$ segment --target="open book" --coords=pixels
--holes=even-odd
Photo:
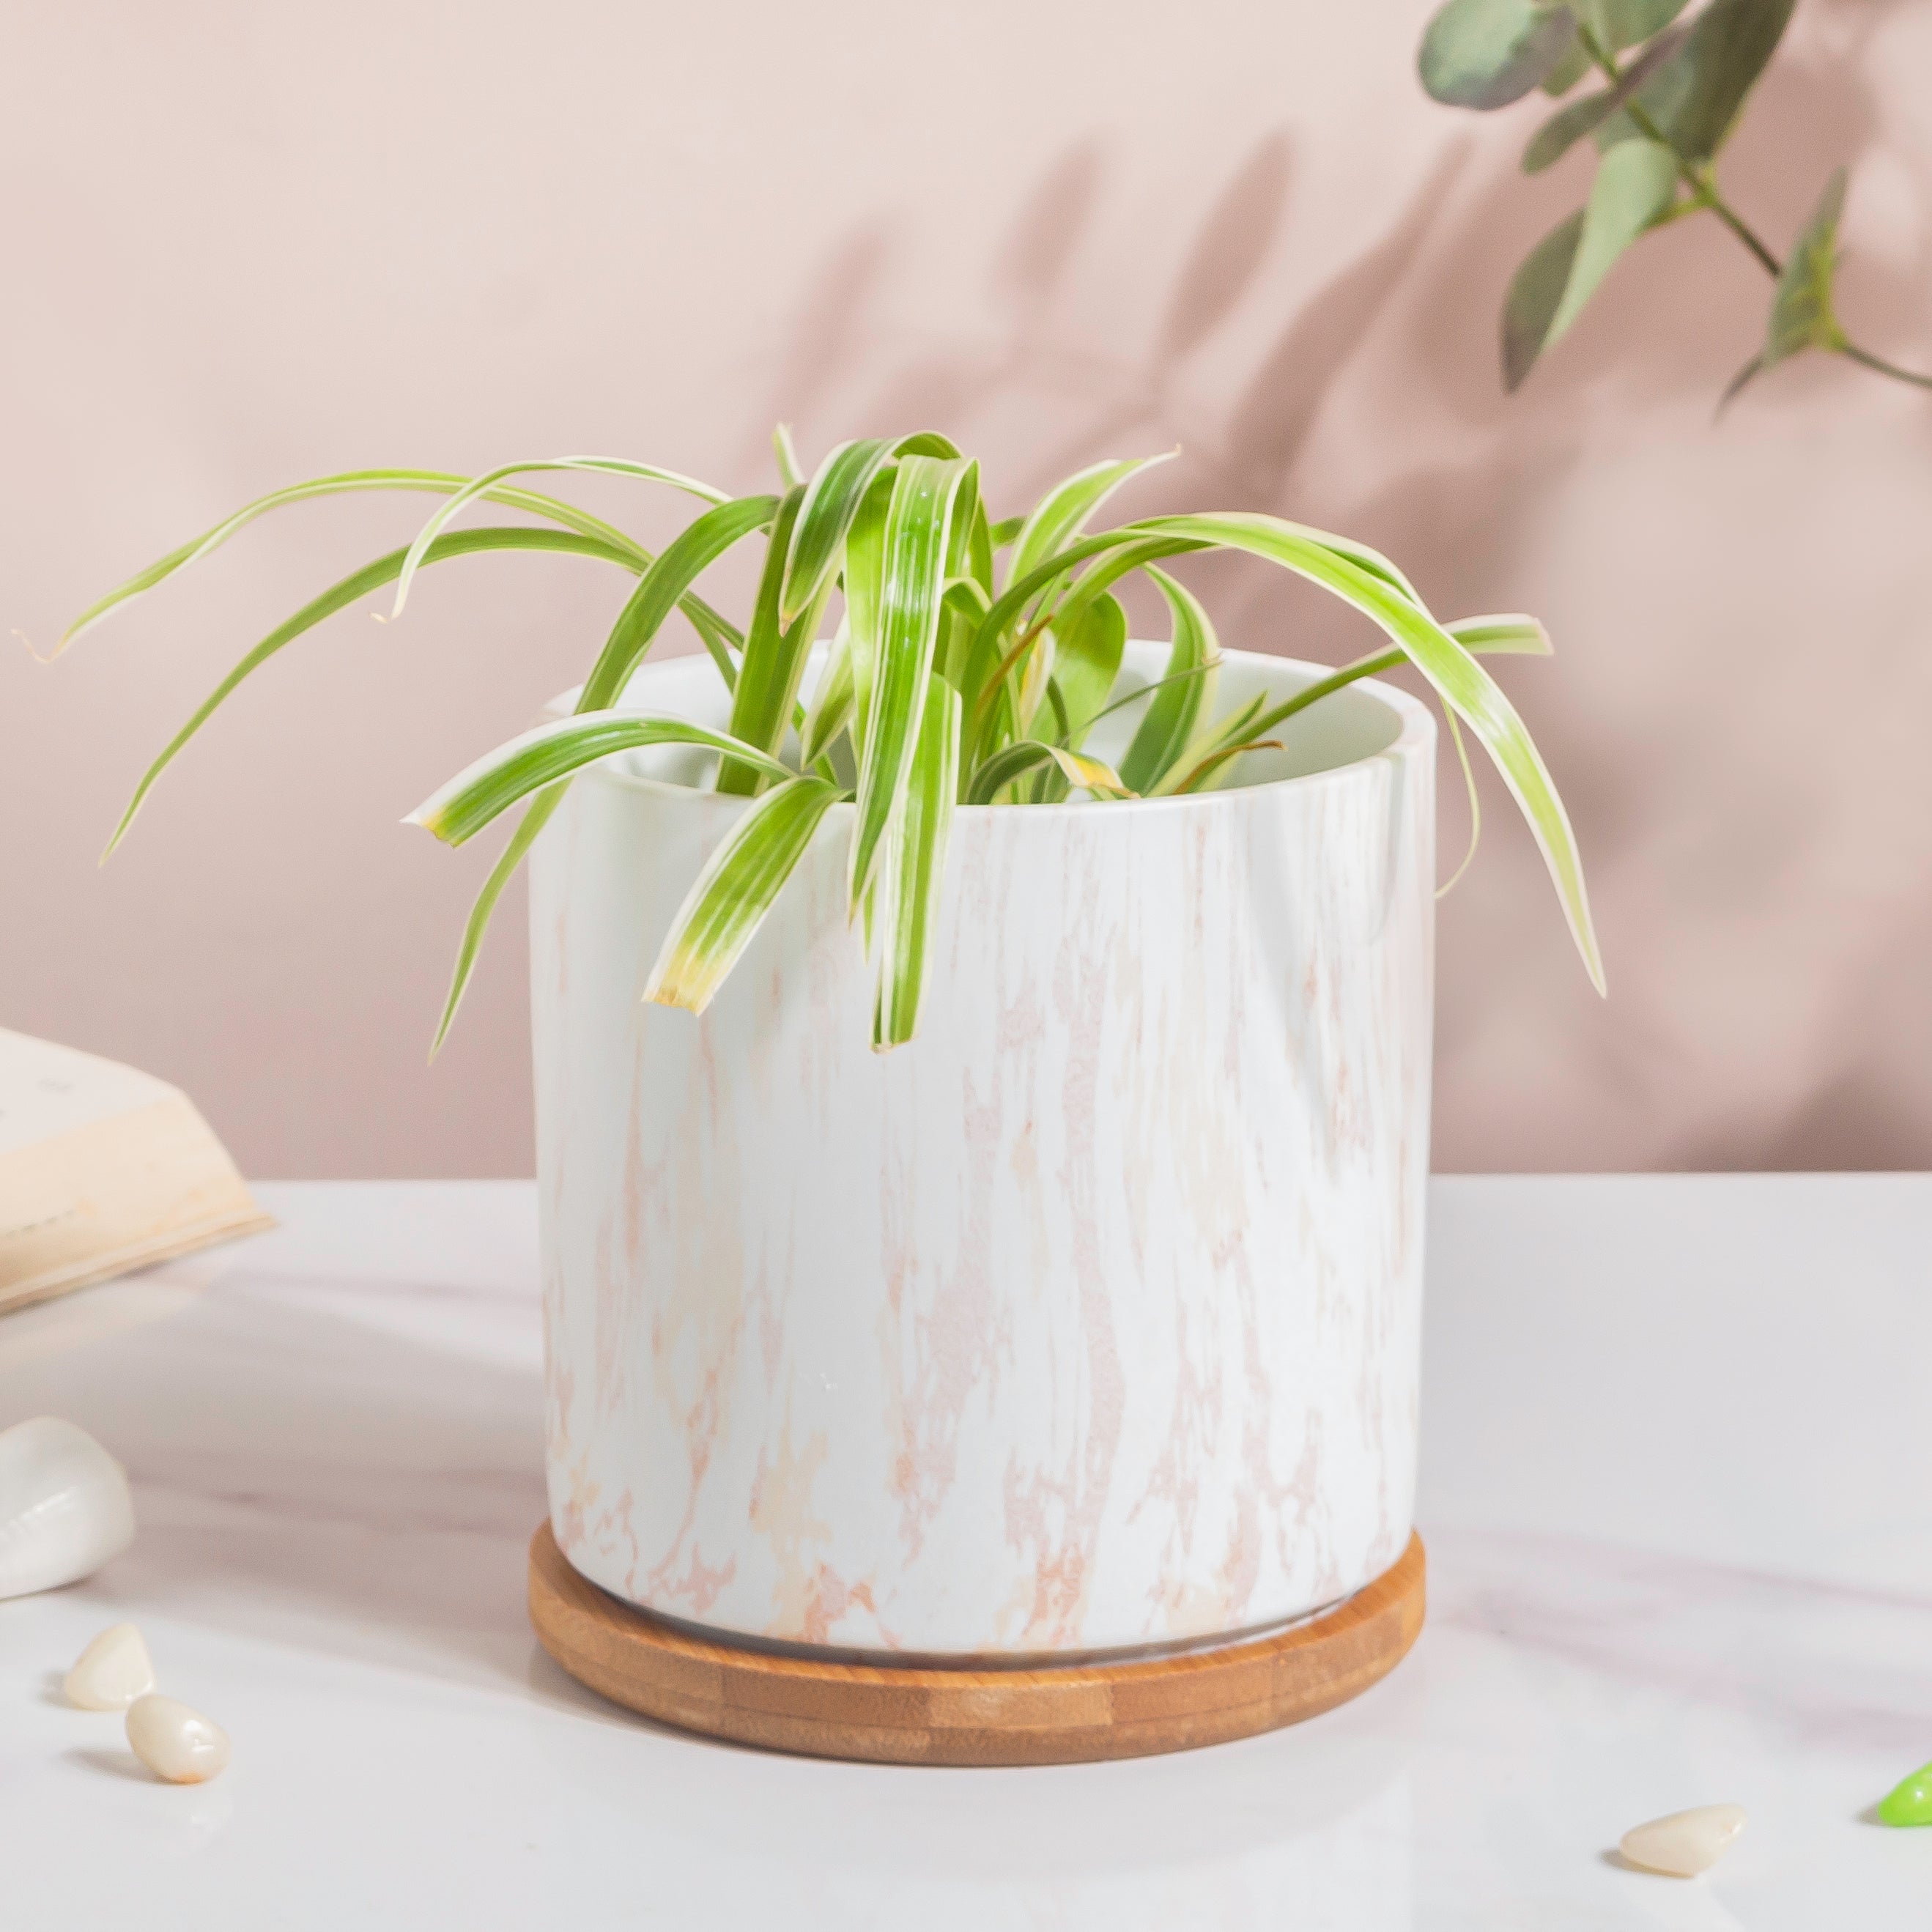
[[[118,1063],[0,1029],[0,1312],[274,1224],[252,1200],[231,1158],[187,1097],[165,1082]]]

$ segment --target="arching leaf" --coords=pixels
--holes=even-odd
[[[644,990],[644,1000],[702,1013],[747,946],[808,846],[826,811],[843,796],[837,787],[813,776],[791,778],[754,800],[700,873],[674,919]]]
[[[740,739],[680,718],[606,710],[552,719],[506,742],[466,766],[407,817],[404,822],[419,825],[447,844],[459,846],[520,800],[594,763],[619,753],[665,745],[690,745],[728,754],[770,776],[784,780],[793,776],[782,764]]]

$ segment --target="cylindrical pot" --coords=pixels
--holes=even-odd
[[[641,1003],[638,994],[676,908],[745,802],[691,789],[694,754],[657,752],[582,775],[532,854],[532,998],[547,1354],[548,1496],[556,1542],[578,1572],[624,1600],[723,1637],[890,1658],[1060,1658],[1197,1643],[1276,1626],[1344,1598],[1396,1562],[1411,1533],[1432,1016],[1433,722],[1424,707],[1391,688],[1361,683],[1298,713],[1226,789],[1183,799],[958,810],[916,1040],[886,1054],[869,1048],[874,978],[845,908],[850,806],[836,807],[741,962],[703,1017]],[[625,702],[722,725],[728,703],[708,660],[647,666]],[[1230,652],[1220,700],[1300,688],[1314,667]],[[1135,644],[1130,670],[1158,676],[1166,650]]]

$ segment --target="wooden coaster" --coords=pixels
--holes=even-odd
[[[695,1638],[620,1601],[580,1576],[562,1557],[546,1523],[530,1544],[530,1612],[543,1647],[572,1676],[613,1700],[667,1724],[746,1744],[810,1755],[881,1762],[981,1766],[1083,1762],[1166,1752],[1236,1738],[1296,1722],[1352,1699],[1387,1674],[1412,1646],[1424,1619],[1425,1556],[1417,1536],[1394,1568],[1330,1612],[1269,1637],[1209,1651],[1119,1664],[998,1670],[873,1666],[772,1654]]]

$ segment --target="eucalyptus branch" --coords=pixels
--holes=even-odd
[[[1502,319],[1504,386],[1515,389],[1540,356],[1567,332],[1621,255],[1643,235],[1688,215],[1708,211],[1754,259],[1775,284],[1762,344],[1724,393],[1725,404],[1760,372],[1810,348],[1840,356],[1888,379],[1932,390],[1932,376],[1900,366],[1852,342],[1832,304],[1845,172],[1836,171],[1790,250],[1781,256],[1726,198],[1717,178],[1716,156],[1778,46],[1796,0],[1708,0],[1688,25],[1677,24],[1686,0],[1445,0],[1426,30],[1418,64],[1426,91],[1446,104],[1488,111],[1510,105],[1537,88],[1560,98],[1589,74],[1606,85],[1556,112],[1534,134],[1522,158],[1526,172],[1539,173],[1588,136],[1600,151],[1588,202],[1543,239],[1514,276]]]
[[[1622,110],[1646,139],[1668,150],[1675,158],[1681,180],[1691,190],[1692,211],[1708,209],[1726,226],[1774,279],[1782,274],[1784,266],[1774,253],[1723,197],[1712,166],[1700,166],[1658,124],[1637,98],[1625,100]],[[1615,57],[1588,26],[1580,21],[1576,28],[1577,41],[1614,91],[1621,88],[1625,77]]]

